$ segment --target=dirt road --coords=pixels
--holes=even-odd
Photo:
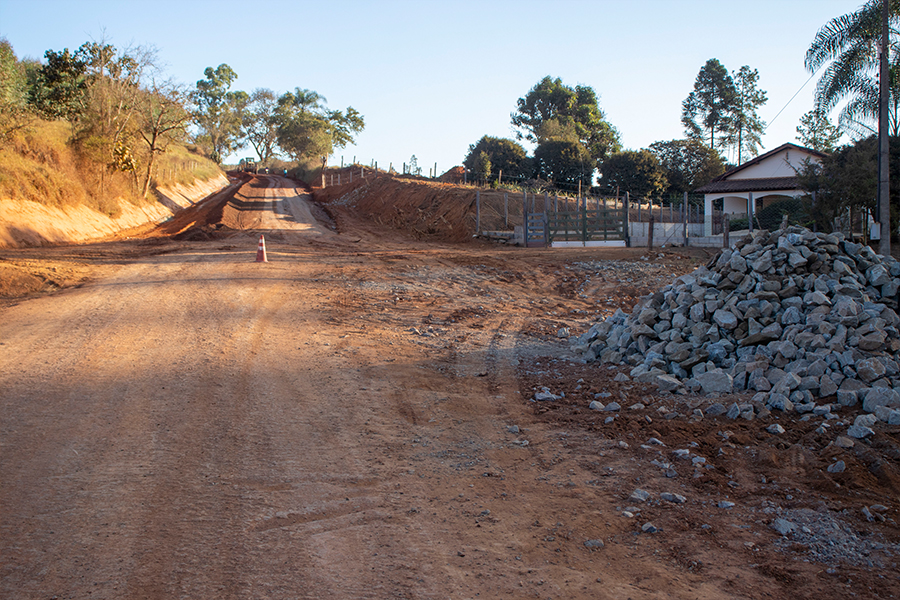
[[[674,444],[708,440],[725,426],[651,422],[643,414],[604,426],[605,416],[562,403],[553,412],[528,400],[541,382],[577,394],[615,388],[611,373],[576,361],[557,332],[566,326],[574,334],[644,291],[706,260],[704,255],[668,255],[641,262],[639,250],[606,254],[603,270],[596,251],[528,251],[477,244],[444,246],[413,241],[345,216],[339,232],[315,219],[302,191],[280,177],[256,177],[237,191],[138,239],[88,246],[4,252],[0,259],[12,266],[37,261],[91,276],[76,287],[8,302],[0,310],[0,595],[4,598],[739,598],[890,597],[898,591],[897,573],[859,565],[840,566],[837,576],[796,548],[787,553],[775,546],[779,538],[757,514],[713,509],[714,498],[743,496],[722,477],[693,482],[687,470],[669,484],[640,445],[652,435]],[[622,516],[634,488],[668,486],[689,496],[685,505],[647,505],[638,519]],[[734,477],[755,491],[751,458],[734,458]],[[269,263],[254,263],[258,233],[266,234]],[[749,440],[756,435],[749,425],[728,425]],[[799,476],[784,489],[813,491]],[[651,519],[660,531],[642,534],[641,526]]]

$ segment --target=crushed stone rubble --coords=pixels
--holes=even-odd
[[[790,227],[773,232],[762,230],[718,254],[706,265],[641,299],[630,314],[619,310],[574,340],[573,349],[590,361],[632,366],[628,375],[636,381],[655,384],[660,390],[678,394],[697,393],[712,396],[755,391],[750,402],[734,403],[724,412],[728,418],[761,418],[775,411],[837,419],[833,411],[839,406],[861,406],[864,413],[845,429],[848,437],[859,439],[872,435],[874,423],[900,424],[900,336],[897,297],[900,290],[900,261],[875,254],[870,248],[845,239],[843,235],[816,233],[800,227]],[[816,403],[830,397],[832,402]]]

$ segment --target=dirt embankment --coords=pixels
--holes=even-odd
[[[349,183],[314,189],[314,199],[323,204],[340,227],[340,209],[351,209],[355,215],[370,219],[378,224],[409,233],[418,239],[426,239],[431,241],[460,242],[471,238],[475,233],[475,189],[443,183],[387,176],[379,172],[379,176],[369,175]]]
[[[149,223],[161,221],[228,184],[227,177],[221,175],[205,181],[196,181],[190,185],[175,185],[170,188],[159,188],[156,202],[138,205],[123,201],[119,202],[121,213],[113,217],[83,205],[56,207],[25,200],[0,199],[0,248],[12,248],[83,242],[113,235],[121,231]]]

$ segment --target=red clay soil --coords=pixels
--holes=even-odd
[[[669,395],[615,376],[626,369],[582,363],[564,336],[581,334],[594,322],[710,259],[703,250],[542,250],[496,246],[464,235],[467,190],[383,181],[320,192],[337,231],[290,221],[255,177],[229,198],[214,198],[190,214],[138,238],[84,246],[0,251],[0,480],[0,598],[384,598],[759,599],[890,598],[900,596],[897,513],[900,430],[878,423],[875,435],[846,449],[818,430],[818,423],[781,415],[784,435],[765,431],[772,422],[694,417],[693,409],[711,399]],[[597,395],[624,407],[615,414],[587,408]],[[795,533],[783,536],[771,528],[777,517],[799,524]],[[273,217],[285,223],[284,230],[241,228],[241,223],[270,223]],[[268,264],[255,261],[258,234],[268,241]],[[544,387],[560,398],[550,402],[530,401]],[[303,194],[279,180],[280,198]],[[837,458],[846,462],[842,474],[826,470]],[[231,211],[244,213],[228,224],[215,220]],[[426,234],[444,216],[453,226]],[[631,497],[637,488],[650,493],[646,501]],[[728,405],[740,396],[716,398]]]

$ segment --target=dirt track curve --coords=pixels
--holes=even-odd
[[[775,550],[769,528],[693,501],[725,481],[694,489],[688,472],[678,481],[692,501],[686,507],[647,507],[648,518],[633,520],[620,516],[634,487],[653,487],[666,479],[636,460],[644,437],[667,434],[674,444],[717,434],[664,423],[651,433],[627,418],[604,430],[603,416],[575,409],[552,419],[527,401],[533,386],[554,373],[572,384],[600,370],[569,359],[557,328],[585,329],[598,315],[626,305],[659,280],[578,279],[578,266],[598,259],[596,252],[507,249],[474,242],[463,246],[420,243],[341,214],[329,224],[302,189],[286,179],[260,176],[134,239],[92,245],[2,252],[5,261],[43,260],[88,269],[90,280],[56,293],[10,301],[0,308],[0,597],[7,599],[346,598],[755,598],[889,597],[897,592],[897,579],[864,569],[842,570],[840,580],[820,566]],[[689,270],[706,256],[672,255],[659,260],[678,273]],[[258,234],[266,236],[269,263],[254,262]],[[605,258],[635,260],[643,251],[619,250]],[[660,535],[639,534],[649,517],[661,528]]]

